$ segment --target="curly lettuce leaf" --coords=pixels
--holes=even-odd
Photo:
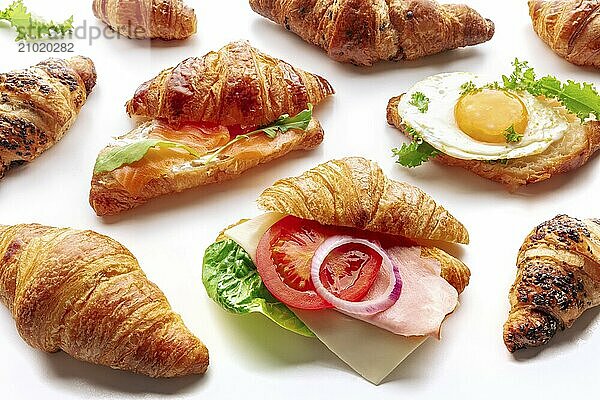
[[[223,307],[227,311],[238,314],[261,313],[285,329],[307,337],[315,337],[311,330],[286,306],[275,298],[267,289],[263,283],[249,254],[233,240],[228,239],[214,243],[208,247],[204,255],[202,277],[203,283],[210,298]]]
[[[528,65],[528,62],[516,59],[513,63],[514,70],[511,75],[502,77],[504,88],[519,91],[526,91],[535,96],[541,95],[558,100],[567,110],[576,115],[583,121],[591,117],[600,120],[600,96],[594,86],[589,83],[578,83],[570,80],[565,83],[552,76],[548,76],[537,79],[534,69]]]
[[[73,30],[73,16],[60,23],[56,23],[52,21],[46,21],[32,15],[24,4],[22,0],[16,0],[0,13],[0,19],[8,22],[16,30],[17,34],[16,41],[41,39],[45,38],[62,37]]]

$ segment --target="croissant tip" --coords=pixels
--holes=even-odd
[[[97,78],[97,74],[94,62],[90,58],[83,56],[74,56],[68,60],[69,65],[74,69],[81,78],[84,83],[87,96],[91,93],[96,84]]]

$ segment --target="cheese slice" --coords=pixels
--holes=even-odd
[[[367,323],[344,315],[334,310],[309,311],[296,309],[291,310],[303,321],[328,348],[353,369],[370,382],[378,384],[415,350],[426,341],[428,337],[409,337],[399,336]],[[279,213],[269,212],[225,231],[224,235],[238,243],[251,257],[256,263],[256,251],[259,241],[267,230],[285,215]]]

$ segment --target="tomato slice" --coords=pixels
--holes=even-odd
[[[362,244],[348,243],[333,250],[325,259],[321,267],[320,274],[321,281],[326,289],[337,297],[349,301],[359,301],[366,295],[376,279],[383,261],[382,256],[371,248]]]
[[[337,230],[344,234],[349,234],[348,229],[328,227],[315,222],[291,216],[287,216],[272,226],[260,240],[257,250],[257,269],[267,289],[278,299],[287,305],[297,308],[311,310],[330,308],[332,307],[316,293],[310,274],[312,259],[316,250],[328,237],[338,234]],[[321,268],[321,279],[327,289],[337,296],[345,300],[356,301],[364,297],[377,277],[382,261],[381,256],[367,246],[356,244],[347,244],[336,249],[327,256]],[[356,231],[356,236],[361,235],[360,231]]]

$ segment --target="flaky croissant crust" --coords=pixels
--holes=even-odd
[[[494,33],[494,24],[489,20],[483,18],[474,10],[464,5],[441,5],[431,0],[250,0],[250,5],[254,11],[294,32],[305,40],[324,49],[333,60],[368,66],[380,60],[412,60],[425,56],[456,48],[478,44],[490,40]]]
[[[280,180],[263,192],[258,200],[258,204],[266,210],[279,212],[317,221],[326,225],[346,226],[371,231],[402,236],[413,239],[422,239],[461,243],[469,243],[468,232],[462,224],[429,196],[419,189],[409,184],[388,179],[376,163],[359,157],[351,157],[327,162],[316,167],[297,177]]]
[[[180,316],[174,313],[161,290],[148,280],[133,255],[119,243],[95,232],[55,228],[32,224],[27,225],[0,226],[0,300],[10,309],[21,337],[31,346],[49,352],[61,350],[80,360],[156,377],[169,377],[204,373],[209,363],[207,348],[185,326]]]
[[[530,233],[520,249],[517,262],[518,273],[509,295],[511,306],[510,314],[504,328],[504,339],[507,349],[512,352],[525,347],[539,346],[548,342],[558,330],[571,327],[576,319],[585,311],[600,304],[600,221],[595,219],[581,220],[564,215],[560,215],[540,225]]]
[[[88,58],[77,56],[66,60],[51,58],[29,68],[0,74],[0,177],[12,166],[31,161],[59,141],[74,122],[96,83],[96,73],[93,62]]]
[[[259,126],[270,124],[284,114],[295,115],[307,108],[308,103],[315,105],[334,93],[330,84],[323,78],[296,68],[285,62],[265,54],[254,48],[246,40],[228,44],[216,52],[211,52],[200,58],[189,58],[174,68],[163,71],[155,78],[141,85],[126,106],[129,115],[135,117],[168,120],[173,126],[185,121],[211,122],[226,126],[236,125],[249,126]]]
[[[596,0],[529,0],[529,9],[535,31],[546,44],[561,57],[574,64],[600,67],[600,2]]]
[[[184,4],[183,0],[93,0],[93,14],[114,30],[127,37],[137,39],[151,39],[176,40],[185,39],[196,33],[196,16],[193,9]]]

